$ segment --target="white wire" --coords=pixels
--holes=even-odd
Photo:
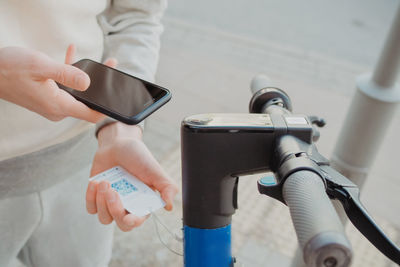
[[[162,221],[155,213],[150,213],[154,216],[154,220],[155,219],[168,231],[174,238],[176,240],[180,242],[183,242],[183,237],[179,236],[175,233],[172,232]]]
[[[184,241],[183,240],[183,238],[172,232],[158,217],[155,213],[151,213],[153,218],[153,220],[155,227],[157,235],[161,243],[169,250],[173,253],[179,256],[183,256],[183,253],[176,251],[170,247],[163,241],[159,232],[157,221],[174,237],[174,239],[180,242]]]

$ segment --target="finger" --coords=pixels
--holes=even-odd
[[[90,79],[88,75],[83,71],[73,66],[66,64],[57,63],[50,60],[43,64],[42,69],[36,75],[43,79],[51,79],[70,88],[81,91],[85,90],[89,87],[90,83]]]
[[[178,192],[178,187],[172,184],[167,186],[161,191],[161,196],[162,198],[166,203],[165,209],[169,211],[171,211],[173,208],[173,200],[175,196]]]
[[[97,214],[96,197],[98,182],[96,181],[92,181],[90,182],[89,182],[86,194],[86,207],[89,214]]]
[[[65,64],[67,64],[71,65],[75,60],[76,48],[75,44],[70,44],[67,49],[65,59]]]
[[[105,115],[101,113],[89,108],[83,103],[77,100],[71,95],[67,92],[61,89],[57,97],[58,104],[60,108],[63,112],[65,116],[70,116],[79,119],[94,123],[96,123],[101,120],[104,119]]]
[[[106,191],[110,188],[110,184],[106,181],[101,181],[98,186],[97,189],[96,202],[98,217],[99,221],[103,224],[110,224],[113,220],[113,219],[108,210],[105,198],[105,195]]]
[[[116,59],[114,58],[107,58],[109,59],[105,60],[103,64],[108,66],[114,68],[116,67],[118,63]]]
[[[132,224],[130,224],[124,223],[123,219],[128,213],[124,208],[119,196],[117,192],[111,189],[109,189],[106,194],[106,197],[107,207],[110,213],[110,214],[116,222],[118,226],[121,230],[126,232],[129,231],[134,228],[134,226],[135,222],[128,222]]]
[[[141,226],[144,222],[149,216],[150,215],[148,215],[144,217],[139,217],[129,213],[123,218],[123,222],[128,225],[132,225],[132,228],[135,228]]]

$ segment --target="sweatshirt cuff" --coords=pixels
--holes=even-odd
[[[95,129],[95,135],[97,139],[98,135],[98,134],[100,130],[106,126],[110,125],[110,124],[118,122],[118,120],[108,117],[103,120],[97,123],[96,122]],[[142,132],[144,132],[144,121],[139,122],[141,123],[135,124],[141,128]]]

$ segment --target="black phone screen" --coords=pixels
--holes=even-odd
[[[140,113],[148,107],[159,100],[169,92],[166,89],[132,76],[91,60],[85,59],[79,61],[73,65],[87,73],[91,80],[89,88],[85,91],[79,91],[68,88],[64,86],[59,86],[63,89],[67,91],[80,100],[89,104],[94,104],[112,112],[117,113],[125,117],[133,117]]]

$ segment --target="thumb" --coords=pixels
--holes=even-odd
[[[165,209],[169,211],[171,211],[173,208],[173,200],[175,196],[178,192],[178,188],[173,184],[171,184],[167,186],[162,190],[161,195],[162,198],[166,203]]]
[[[43,78],[48,79],[52,79],[57,82],[63,85],[76,90],[83,91],[89,87],[90,83],[90,79],[88,75],[83,71],[73,66],[67,64],[63,64],[54,62],[50,62],[45,65],[41,73]]]

